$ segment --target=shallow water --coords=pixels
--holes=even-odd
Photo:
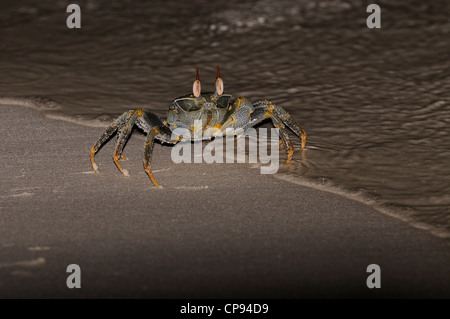
[[[443,237],[450,236],[450,87],[450,4],[445,0],[426,3],[419,1],[376,1],[381,6],[382,28],[370,30],[365,26],[367,2],[353,0],[311,1],[224,1],[213,3],[207,0],[190,2],[142,1],[123,1],[113,4],[104,0],[78,1],[82,10],[82,29],[66,28],[66,8],[70,1],[38,2],[2,0],[0,9],[0,97],[33,97],[27,100],[17,99],[16,104],[27,103],[46,112],[50,117],[76,121],[86,125],[105,125],[123,111],[137,107],[148,107],[163,117],[172,99],[190,92],[198,65],[204,90],[213,89],[216,65],[220,64],[226,93],[247,96],[255,100],[268,99],[286,109],[301,123],[308,134],[307,150],[294,156],[295,163],[281,171],[350,192],[423,225]],[[11,99],[0,98],[0,102],[12,103]]]

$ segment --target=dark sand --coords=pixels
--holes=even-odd
[[[142,165],[144,139],[136,130],[124,151],[129,160],[122,165],[130,171],[130,178],[123,177],[112,162],[113,143],[108,143],[95,158],[101,173],[93,175],[89,160],[89,149],[102,132],[103,128],[90,128],[46,118],[37,111],[20,107],[0,106],[1,166],[0,201],[0,297],[157,297],[209,298],[224,297],[239,298],[366,297],[450,297],[450,248],[443,240],[376,211],[360,203],[332,194],[282,181],[270,175],[261,175],[246,164],[172,164],[170,157],[170,147],[156,145],[152,165],[157,179],[164,188],[156,189],[145,174]],[[80,265],[82,274],[82,289],[67,289],[66,284],[66,267],[72,263]],[[368,289],[366,285],[366,267],[373,263],[381,266],[381,289]]]

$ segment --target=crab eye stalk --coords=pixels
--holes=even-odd
[[[201,93],[201,84],[199,78],[199,72],[197,67],[196,70],[196,79],[193,84],[193,94],[195,97],[199,97]]]
[[[216,89],[216,93],[215,91],[216,96],[221,95],[223,95],[222,94],[224,90],[223,80],[221,79],[220,74],[219,66],[217,64],[217,78],[215,83]]]

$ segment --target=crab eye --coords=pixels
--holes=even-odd
[[[215,83],[216,89],[217,94],[220,95],[223,93],[224,89],[223,81],[220,77],[218,78],[217,79]]]
[[[175,103],[186,112],[197,111],[201,109],[202,105],[195,99],[190,99],[187,98],[183,99],[179,99],[175,100]]]
[[[217,101],[217,107],[222,108],[227,108],[229,104],[229,101],[231,97],[230,95],[223,95],[219,97]]]
[[[193,94],[195,97],[199,97],[201,93],[201,83],[199,79],[199,72],[197,67],[196,70],[196,79],[193,84]]]
[[[215,84],[216,88],[215,94],[218,96],[223,94],[224,88],[223,81],[221,77],[220,76],[220,72],[219,65],[217,65],[217,76]]]

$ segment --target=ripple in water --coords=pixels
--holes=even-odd
[[[46,69],[35,65],[24,65],[22,66],[18,65],[13,66],[0,66],[0,75],[1,73],[0,82],[0,86],[11,86],[11,90],[12,89],[17,86],[26,86],[31,85],[35,83],[41,83],[47,80],[50,76]]]

